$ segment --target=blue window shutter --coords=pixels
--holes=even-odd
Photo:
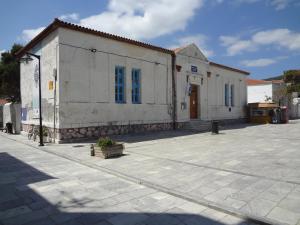
[[[137,104],[141,103],[140,90],[140,73],[141,75],[140,69],[132,69],[132,102],[133,104]]]
[[[231,88],[230,93],[231,91],[230,96],[231,102],[231,106],[234,106],[234,85],[231,85]]]
[[[125,101],[125,69],[124,67],[116,66],[115,71],[115,102],[118,103],[124,103]]]
[[[229,106],[229,91],[228,88],[229,90],[228,84],[225,84],[225,106]]]

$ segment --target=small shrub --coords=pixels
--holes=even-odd
[[[108,137],[104,137],[106,138],[101,138],[97,141],[96,146],[103,148],[106,147],[115,145],[115,143],[117,143]]]

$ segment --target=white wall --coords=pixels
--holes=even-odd
[[[251,85],[247,86],[248,94],[248,103],[265,102],[266,102],[266,96],[272,98],[273,98],[272,88],[272,84],[263,84],[259,85]]]
[[[202,120],[227,119],[234,119],[245,118],[246,114],[245,109],[247,102],[247,91],[245,81],[247,75],[210,65],[196,47],[191,45],[185,49],[179,52],[176,57],[176,64],[182,66],[181,72],[177,72],[176,78],[177,92],[177,115],[178,121],[190,121],[190,99],[186,92],[187,82],[187,77],[189,75],[190,83],[198,85],[198,111],[199,117],[197,118]],[[225,98],[224,94],[225,84],[234,85],[234,106],[229,107],[225,106]],[[197,66],[198,72],[195,74],[191,72],[191,65]],[[184,110],[181,106],[183,102],[186,102],[186,107]],[[208,77],[207,74],[210,70],[212,76]],[[232,111],[228,111],[230,107]]]
[[[21,106],[20,104],[12,103],[6,103],[3,107],[3,127],[7,126],[6,125],[6,123],[12,123],[13,125],[13,133],[18,134],[20,133],[21,129]]]
[[[54,31],[33,48],[31,52],[41,56],[41,73],[42,105],[43,124],[52,128],[54,124],[54,90],[48,90],[48,81],[54,81],[53,70],[59,68],[58,61],[59,56],[58,53],[58,32]],[[26,63],[21,63],[20,69],[21,71],[21,83],[21,93],[22,111],[26,110],[27,114],[26,119],[21,122],[24,124],[38,124],[38,116],[35,116],[33,112],[33,100],[34,78],[34,71],[35,65],[39,62],[35,59],[33,61]],[[56,116],[56,123],[58,123],[58,113]],[[58,101],[59,97],[57,95],[57,106],[59,103]]]
[[[153,123],[168,122],[172,121],[170,109],[172,89],[171,88],[171,55],[125,43],[103,38],[96,36],[75,31],[59,28],[59,39],[60,43],[59,47],[60,61],[59,75],[60,95],[60,128],[82,127],[115,124]],[[114,89],[115,81],[115,66],[119,66],[117,65],[126,67],[126,104],[119,104],[115,103],[115,93]],[[132,68],[136,68],[141,69],[141,104],[132,104],[131,99],[131,72]],[[96,53],[90,52],[90,48],[97,49]]]

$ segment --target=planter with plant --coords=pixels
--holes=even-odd
[[[122,143],[118,143],[114,141],[108,137],[104,138],[100,138],[94,146],[92,143],[91,148],[91,156],[95,156],[100,157],[105,159],[108,158],[115,157],[123,155],[124,146]]]

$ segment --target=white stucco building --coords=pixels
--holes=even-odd
[[[286,105],[286,99],[280,91],[281,91],[284,86],[285,88],[285,82],[284,84],[283,80],[279,80],[267,81],[263,80],[247,79],[248,103],[253,103],[274,102],[279,103],[282,105]]]
[[[154,130],[160,130],[184,127],[188,123],[193,120],[209,121],[214,120],[235,120],[245,118],[245,108],[247,101],[246,75],[250,73],[208,61],[196,45],[192,44],[174,51],[121,37],[97,31],[61,21],[57,19],[29,43],[18,53],[19,57],[25,56],[26,52],[31,52],[41,56],[42,116],[44,125],[48,127],[58,143],[78,138],[98,137],[102,135],[118,134]],[[38,124],[39,113],[38,106],[38,100],[37,60],[21,64],[22,125],[24,131],[28,131],[31,124]]]

